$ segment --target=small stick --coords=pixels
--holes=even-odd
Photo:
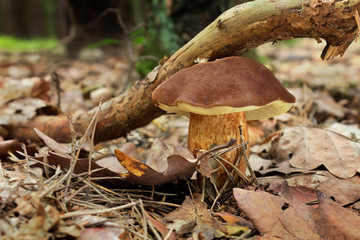
[[[149,215],[145,210],[143,204],[143,203],[140,198],[140,207],[143,213],[143,218],[146,218],[147,220],[147,222],[150,228],[154,234],[157,239],[160,240],[162,239],[160,235],[150,220],[150,216]]]
[[[98,120],[99,112],[101,108],[103,100],[104,100],[103,97],[101,97],[98,108],[97,109],[93,119],[94,119],[94,121],[90,122],[94,124],[91,135],[90,143],[89,158],[88,169],[89,177],[90,179],[91,171],[91,162],[92,164],[91,158],[94,146],[94,139],[96,127]]]
[[[1,181],[5,181],[4,172],[3,170],[1,158],[0,160],[0,169]]]
[[[233,143],[234,145],[236,141],[235,139],[231,139],[228,143],[222,145],[216,146],[210,149],[198,157],[198,161],[199,161],[203,158],[211,153],[216,151],[220,149],[227,148],[233,145]]]
[[[70,115],[68,115],[68,124],[70,129],[71,135],[71,158],[70,165],[68,171],[65,175],[65,176],[67,179],[67,180],[64,197],[65,196],[66,196],[68,192],[72,176],[73,171],[74,171],[77,159],[76,148],[76,134],[75,130],[73,126],[72,120],[72,116]]]
[[[106,213],[114,211],[120,210],[134,206],[138,204],[140,202],[138,201],[134,202],[132,202],[124,205],[106,209],[100,209],[102,210],[97,209],[93,210],[85,210],[72,212],[64,213],[61,217],[61,219],[63,219],[78,216],[94,214],[99,214]]]
[[[59,76],[56,71],[52,71],[54,72],[51,72],[50,76],[52,81],[55,85],[56,97],[57,99],[56,104],[58,108],[58,109],[62,109],[60,108],[61,104],[61,95],[60,80]]]
[[[242,150],[244,154],[243,155],[245,163],[251,175],[253,181],[256,187],[260,186],[259,185],[257,181],[256,175],[255,174],[251,167],[247,157],[246,151],[246,147],[244,146],[243,145]],[[240,136],[241,142],[244,142],[242,130],[242,126],[241,125],[239,126]]]
[[[85,185],[81,187],[70,195],[69,198],[66,199],[65,202],[69,202],[70,201],[79,193],[83,190],[88,188],[91,186],[87,185]]]
[[[170,237],[172,232],[173,232],[175,225],[174,224],[172,225],[171,226],[167,234],[164,238],[163,240],[168,240]]]

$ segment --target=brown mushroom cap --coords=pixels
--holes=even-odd
[[[224,114],[244,111],[248,120],[269,118],[284,113],[290,109],[295,101],[294,96],[290,94],[269,69],[252,59],[241,57],[228,57],[211,62],[200,63],[189,68],[183,69],[179,71],[157,87],[153,92],[152,97],[156,105],[169,112],[173,112],[183,114],[188,116],[190,112],[205,115],[211,115]]]

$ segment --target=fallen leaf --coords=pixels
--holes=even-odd
[[[7,101],[23,98],[37,98],[41,99],[45,101],[50,101],[48,96],[50,88],[49,83],[42,78],[38,77],[33,77],[31,78],[24,78],[20,80],[16,79],[7,78],[0,82],[0,100]]]
[[[45,143],[48,148],[57,153],[64,154],[70,154],[71,152],[71,145],[69,144],[61,144],[56,141],[45,134],[36,128],[34,128],[34,130],[38,137]]]
[[[18,156],[21,156],[16,153],[18,151],[23,152],[22,146],[21,148],[22,143],[15,139],[12,140],[10,140],[0,141],[0,158],[1,160],[5,160],[8,155],[9,151],[10,152]],[[29,155],[33,155],[36,151],[36,146],[34,145],[26,145],[26,150]]]
[[[194,232],[199,234],[200,233],[204,235],[205,239],[212,239],[215,237],[223,237],[225,234],[215,228],[214,227],[214,221],[212,217],[209,209],[207,209],[207,205],[203,202],[201,194],[194,193],[193,197],[195,198],[191,199],[188,195],[185,200],[180,207],[171,212],[167,215],[165,217],[166,220],[172,222],[171,224],[174,228],[178,237]]]
[[[47,106],[46,102],[40,99],[32,98],[27,98],[25,99],[18,99],[8,103],[4,106],[0,108],[0,116],[2,116],[0,119],[0,125],[3,125],[19,123],[26,123],[35,116],[36,116],[36,110],[37,110],[46,106]]]
[[[75,239],[80,240],[95,240],[99,239],[106,240],[120,239],[120,237],[125,231],[125,229],[123,228],[110,228],[102,227],[99,227],[95,228],[88,228],[82,231],[79,237]]]
[[[302,200],[301,195],[293,195],[295,187],[290,187],[285,180],[281,190],[281,195],[285,197],[291,204],[297,208],[300,215],[310,224],[314,227],[319,235],[324,239],[360,239],[360,230],[358,226],[360,226],[360,216],[358,216],[354,213],[344,208],[340,205],[330,199],[324,194],[319,191],[313,190],[313,193],[317,193],[317,199],[319,203],[317,207],[306,206]],[[308,188],[307,191],[308,193],[312,190]]]
[[[60,214],[55,208],[50,205],[43,206],[43,205],[39,203],[36,215],[35,215],[26,223],[20,226],[20,228],[14,233],[13,237],[16,239],[42,239],[48,236],[49,232],[54,226],[60,222]]]
[[[95,180],[95,178],[102,178],[106,177],[107,179],[100,180],[97,182],[104,184],[110,184],[118,186],[126,186],[130,184],[153,185],[158,186],[173,181],[185,178],[190,178],[195,170],[197,164],[197,160],[193,156],[190,150],[183,148],[177,148],[177,152],[185,155],[173,155],[167,156],[165,160],[160,160],[161,164],[166,166],[162,172],[156,170],[144,163],[133,158],[119,150],[115,149],[115,156],[109,156],[95,161],[91,161],[91,177]],[[52,151],[42,151],[47,155],[40,156],[36,159],[43,160],[45,156],[51,165],[59,166],[64,169],[68,169],[70,165],[71,159],[69,152],[68,145],[63,145],[58,143],[38,130],[35,130],[38,135]],[[79,158],[76,162],[74,172],[78,174],[90,171],[89,170],[89,162],[88,158]],[[155,151],[152,162],[155,164],[157,160],[156,157],[163,158],[164,152],[157,146],[151,150]],[[128,145],[124,150],[129,151],[134,155],[134,146]],[[188,159],[183,156],[192,157],[192,159]]]
[[[288,204],[287,200],[281,197],[272,195],[266,192],[245,190],[238,188],[234,188],[233,190],[235,198],[240,209],[246,213],[246,214],[254,224],[259,231],[261,235],[269,234],[283,239],[292,240],[312,240],[321,239],[319,235],[315,231],[298,213],[296,209],[292,205]]]
[[[284,180],[286,180],[290,186],[302,186],[311,187],[324,193],[329,197],[330,197],[342,206],[350,204],[355,202],[360,199],[360,175],[356,175],[352,178],[342,179],[337,177],[326,171],[318,171],[314,173],[301,174],[297,174],[293,176],[284,176],[276,175],[278,176],[258,177],[257,179],[260,184],[266,186],[268,190],[271,190],[277,192],[281,191],[281,186]]]
[[[151,147],[150,152],[147,158],[145,163],[150,167],[159,172],[164,172],[168,167],[167,162],[167,158],[170,154],[170,152],[167,146],[161,141],[157,138],[156,138],[153,143]]]
[[[253,224],[244,218],[243,217],[232,214],[225,212],[216,212],[213,214],[220,217],[228,223],[236,224],[241,226],[245,226],[249,228],[254,228]]]
[[[145,214],[147,218],[153,225],[161,234],[164,239],[167,235],[168,235],[170,230],[164,224],[152,217],[149,213],[145,211]],[[175,232],[172,231],[167,239],[176,240]]]
[[[196,166],[196,159],[189,160],[179,155],[172,155],[167,158],[167,162],[168,168],[163,172],[159,172],[155,170],[147,165],[137,160],[132,158],[119,150],[115,150],[115,154],[120,163],[129,173],[122,174],[123,180],[134,184],[151,185],[161,185],[173,181],[184,178],[190,178],[195,170]]]
[[[345,116],[346,110],[343,106],[336,102],[327,92],[321,91],[317,91],[314,93],[315,103],[317,108],[317,112],[322,113],[326,113],[330,115],[334,116],[338,118],[342,118]]]
[[[304,240],[309,239],[360,239],[360,217],[326,197],[326,195],[318,191],[309,189],[305,191],[310,198],[305,197],[301,193],[304,189],[299,192],[299,188],[291,187],[284,181],[280,193],[283,197],[260,191],[252,191],[234,188],[234,196],[240,209],[244,211],[260,232],[262,235],[267,234],[284,239],[300,239]],[[314,197],[315,192],[318,206],[309,206],[303,202]]]
[[[297,168],[310,169],[314,169],[323,164],[332,174],[342,178],[348,178],[354,176],[356,172],[360,172],[360,160],[359,151],[360,147],[359,143],[355,142],[348,138],[329,130],[312,127],[296,126],[298,127],[293,127],[287,128],[280,134],[272,140],[272,144],[268,154],[278,162],[290,160],[290,165]]]
[[[131,157],[135,159],[140,159],[140,157],[137,151],[136,146],[133,142],[128,142],[124,144],[120,149],[120,151],[121,151]]]

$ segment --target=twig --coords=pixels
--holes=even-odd
[[[251,175],[252,179],[252,180],[257,188],[259,185],[257,181],[256,175],[255,174],[248,160],[246,152],[246,148],[244,145],[242,148],[243,156],[243,158],[248,169]],[[244,141],[243,137],[242,126],[240,125],[239,127],[241,143],[245,142]]]
[[[151,221],[150,220],[148,216],[148,213],[145,211],[142,200],[140,198],[139,202],[140,200],[140,207],[142,211],[143,215],[143,218],[147,220],[147,223],[157,239],[160,240],[162,239],[158,232],[155,228]]]
[[[172,224],[167,234],[164,238],[163,240],[168,240],[170,237],[172,232],[173,232],[175,226],[176,225]]]
[[[61,217],[61,219],[63,219],[78,216],[95,214],[99,214],[106,213],[114,211],[116,211],[131,207],[136,205],[140,202],[138,201],[134,202],[133,202],[120,206],[111,208],[100,210],[87,210],[79,211],[64,213]]]
[[[145,216],[144,217],[144,213],[141,219],[142,221],[143,232],[144,230],[143,237],[146,240],[147,238],[148,233],[147,226],[147,220]],[[134,208],[133,208],[138,215],[140,216],[142,215],[139,211],[135,205]],[[129,199],[132,201],[131,197],[129,195]],[[137,201],[141,202],[142,200],[140,199]]]
[[[89,165],[88,169],[89,177],[90,179],[91,171],[91,158],[94,146],[94,139],[96,127],[98,120],[99,112],[100,112],[103,101],[104,100],[102,96],[100,99],[99,105],[97,109],[93,119],[94,119],[94,127],[93,125],[92,130],[90,144],[89,157],[89,161],[88,165]]]
[[[218,151],[216,150],[227,148],[233,145],[234,143],[235,145],[236,140],[234,139],[229,139],[231,140],[227,143],[222,145],[216,146],[210,149],[198,157],[198,161],[199,161],[206,156],[213,152]]]
[[[68,0],[64,0],[66,1],[62,1],[64,5],[67,10],[67,12],[70,22],[70,28],[69,33],[67,36],[60,40],[60,43],[63,45],[65,45],[72,41],[75,37],[77,32],[76,19],[75,14],[73,9],[70,5]]]
[[[222,194],[218,193],[214,200],[210,209],[211,212],[213,212],[213,207],[214,209],[216,202],[217,204],[217,201]]]
[[[71,135],[71,140],[72,138],[71,145],[71,158],[70,165],[68,171],[65,175],[67,179],[67,180],[64,197],[65,196],[67,196],[67,194],[70,184],[72,176],[72,174],[75,168],[77,160],[76,147],[76,134],[75,130],[73,126],[72,120],[72,116],[70,115],[68,115],[68,124],[70,129]]]
[[[3,171],[2,162],[0,158],[0,170],[1,180],[2,182],[5,181],[4,172]]]
[[[148,200],[144,200],[142,201],[146,203],[157,204],[167,206],[175,207],[176,208],[181,206],[182,205],[171,203],[166,202],[154,201]]]
[[[79,193],[85,189],[89,188],[91,186],[87,185],[85,185],[81,187],[77,190],[72,193],[65,201],[65,203],[69,202],[70,201]]]
[[[98,194],[102,196],[111,203],[113,203],[113,201],[112,201],[102,193],[101,194],[101,190],[100,192],[96,187],[92,185],[93,184],[85,180],[83,180],[83,182],[92,187]]]
[[[56,104],[59,110],[60,108],[61,110],[61,95],[60,80],[59,75],[55,72],[57,71],[52,71],[50,75],[51,79],[51,80],[54,84],[55,86],[56,96],[57,100],[56,98]]]
[[[25,157],[25,163],[27,171],[31,170],[30,169],[29,162],[29,157],[27,153],[27,150],[25,144],[21,144],[21,148],[23,149]]]
[[[250,182],[250,181],[246,176],[246,175],[239,170],[236,166],[236,165],[233,164],[220,156],[218,156],[216,157],[220,159],[229,165],[233,168],[233,172],[234,171],[243,179],[248,182]],[[238,157],[241,158],[241,156]]]

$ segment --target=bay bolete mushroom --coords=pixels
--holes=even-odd
[[[271,71],[261,64],[254,60],[242,57],[228,57],[210,62],[201,63],[179,71],[157,87],[152,94],[152,98],[157,106],[168,112],[179,113],[190,117],[188,136],[188,148],[196,155],[196,149],[203,149],[208,150],[212,144],[221,145],[226,143],[231,139],[236,139],[238,144],[240,143],[239,126],[242,126],[243,140],[248,140],[247,120],[266,119],[287,112],[293,105],[295,99],[278,80]],[[225,154],[224,158],[233,164],[241,152],[241,148],[235,151],[231,151]],[[223,171],[219,170],[216,184],[222,185],[225,176]],[[243,159],[238,167],[240,171],[245,172],[246,166]],[[247,153],[249,155],[249,146]]]

